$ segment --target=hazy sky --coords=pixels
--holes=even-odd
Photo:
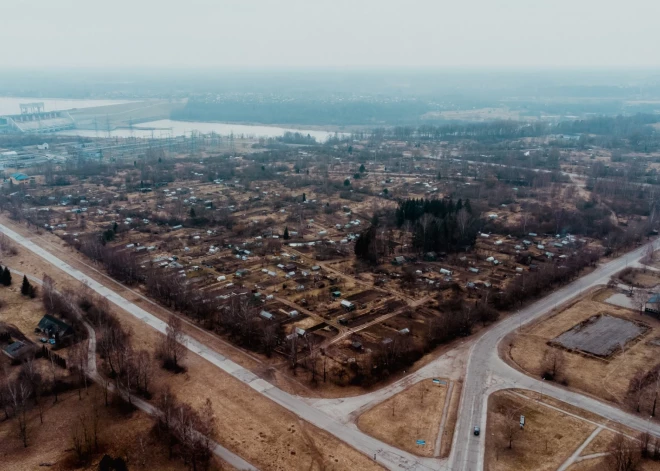
[[[660,66],[660,0],[242,0],[0,0],[0,66],[62,67],[77,66],[372,66],[441,67],[464,66]]]

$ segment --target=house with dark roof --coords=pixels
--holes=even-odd
[[[56,342],[74,334],[74,331],[72,327],[61,320],[47,314],[39,322],[36,330],[45,334],[50,338],[54,338]]]
[[[3,353],[11,359],[14,360],[19,360],[27,354],[32,351],[29,345],[21,341],[15,341],[3,349]]]

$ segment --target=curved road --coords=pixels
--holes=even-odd
[[[449,461],[449,469],[456,471],[477,471],[483,469],[485,445],[485,435],[477,437],[472,434],[474,426],[480,426],[482,431],[486,431],[487,396],[496,390],[513,387],[534,390],[589,411],[639,430],[648,430],[660,436],[660,426],[653,424],[648,425],[646,420],[628,413],[597,400],[527,376],[506,364],[498,355],[498,345],[505,336],[521,326],[549,312],[557,306],[579,295],[584,290],[607,282],[612,275],[643,258],[648,247],[645,245],[631,252],[600,266],[589,274],[554,292],[520,311],[519,313],[500,322],[484,333],[471,349],[459,411],[459,417],[454,436],[452,450]],[[660,245],[660,239],[650,243],[656,248]]]
[[[598,267],[591,273],[541,299],[495,325],[481,335],[470,347],[469,357],[451,453],[449,460],[418,457],[389,445],[359,431],[355,425],[346,420],[337,420],[337,415],[330,413],[328,409],[344,400],[316,400],[293,395],[281,390],[193,338],[186,337],[185,344],[189,349],[265,396],[314,425],[326,430],[369,456],[375,456],[379,463],[392,470],[431,470],[482,471],[485,446],[484,434],[476,438],[471,432],[476,424],[486,431],[487,398],[493,391],[513,387],[538,391],[570,404],[639,430],[647,430],[660,437],[660,426],[592,398],[529,377],[507,365],[498,355],[498,345],[505,336],[519,327],[543,315],[589,288],[606,282],[615,273],[645,256],[646,245]],[[160,332],[165,333],[166,323],[61,260],[29,239],[0,224],[0,232],[81,282],[85,282],[92,289],[127,312]],[[375,392],[352,399],[353,407],[347,407],[346,412],[359,408],[367,402],[377,403],[389,396]],[[449,352],[411,376],[419,377],[431,372],[433,367],[447,361]],[[660,244],[660,239],[651,243],[657,248]],[[389,391],[396,393],[396,388]]]
[[[187,348],[258,392],[310,423],[329,432],[370,457],[376,456],[377,461],[389,469],[419,471],[445,469],[446,460],[442,462],[435,459],[418,457],[382,442],[360,431],[353,424],[345,424],[335,420],[322,411],[311,406],[300,397],[288,393],[274,386],[243,367],[189,336],[185,336],[184,343]],[[125,311],[161,333],[166,333],[166,323],[58,258],[29,239],[0,224],[0,231],[16,242],[79,281],[86,283],[94,291]]]

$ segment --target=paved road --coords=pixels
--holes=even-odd
[[[482,471],[485,446],[484,436],[475,437],[472,432],[474,426],[479,426],[485,431],[488,394],[500,389],[515,387],[537,391],[604,417],[640,430],[648,429],[655,434],[660,435],[660,425],[651,424],[647,426],[647,420],[630,414],[595,399],[572,392],[527,376],[506,364],[498,355],[498,344],[507,334],[541,316],[587,289],[607,282],[610,277],[630,264],[635,263],[646,255],[646,245],[601,266],[591,273],[556,291],[546,297],[523,309],[519,313],[500,322],[485,332],[473,346],[469,358],[461,403],[459,407],[459,419],[455,432],[452,450],[449,460],[449,469],[457,471]],[[660,240],[655,240],[654,247],[660,246]]]
[[[646,245],[630,253],[602,265],[588,275],[556,291],[492,327],[471,345],[459,411],[459,418],[454,435],[452,451],[448,461],[417,457],[379,441],[359,431],[350,419],[358,412],[374,405],[419,380],[434,376],[453,362],[446,360],[451,353],[444,355],[420,370],[381,390],[353,398],[326,400],[303,398],[286,393],[201,343],[189,337],[185,340],[187,348],[305,420],[331,433],[369,456],[377,455],[377,460],[389,469],[404,470],[430,470],[479,471],[483,469],[485,439],[471,434],[475,424],[486,430],[486,404],[489,395],[498,390],[512,387],[537,391],[611,420],[639,430],[647,430],[660,437],[660,426],[592,398],[529,377],[507,365],[498,355],[498,345],[505,336],[517,328],[545,314],[585,290],[608,281],[609,277],[627,266],[635,264],[646,255]],[[153,328],[164,333],[167,326],[164,322],[67,264],[28,239],[0,224],[0,231],[78,280],[86,283],[98,293]],[[654,243],[656,249],[660,244],[659,240]]]
[[[102,387],[107,386],[109,390],[115,391],[115,385],[107,382],[97,371],[96,342],[96,333],[92,325],[85,320],[80,318],[87,331],[88,335],[88,347],[87,376]],[[234,453],[212,440],[212,451],[218,456],[235,468],[244,471],[259,471],[258,469]],[[155,416],[160,415],[160,411],[155,407],[149,403],[132,395],[131,402],[134,406],[150,415]],[[25,274],[12,268],[11,272],[20,276],[25,275],[29,279],[38,284],[43,286],[43,281],[33,276]],[[127,393],[122,393],[123,397],[127,398]]]
[[[393,470],[406,470],[417,471],[446,469],[444,461],[427,458],[421,458],[386,444],[360,431],[352,424],[345,424],[335,420],[324,412],[311,406],[301,398],[281,390],[193,338],[186,336],[184,342],[187,348],[260,393],[312,424],[329,432],[370,457],[376,456],[379,463]],[[0,231],[16,242],[79,281],[84,282],[97,293],[130,314],[161,333],[166,333],[166,323],[69,265],[38,245],[0,223]]]

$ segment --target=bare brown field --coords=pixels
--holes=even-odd
[[[556,470],[593,431],[595,426],[573,417],[516,396],[505,390],[492,395],[489,400],[487,429],[481,438],[486,440],[486,469],[490,471],[519,470]],[[505,435],[507,421],[514,422],[513,426],[518,430],[518,420],[520,415],[525,415],[526,422],[524,430],[516,432],[512,444],[512,448],[508,449],[508,439]]]
[[[174,375],[155,366],[154,391],[167,385],[184,401],[196,407],[201,405],[207,397],[211,399],[218,419],[219,442],[259,468],[265,470],[314,469],[382,469],[377,463],[336,438],[309,424],[302,422],[295,416],[198,356],[190,354],[184,362],[188,370],[186,374]],[[79,288],[79,283],[45,263],[35,256],[21,249],[18,254],[5,262],[11,266],[18,265],[21,270],[38,276],[46,272],[58,281],[59,287]],[[118,317],[125,328],[131,332],[133,344],[154,353],[161,338],[160,334],[129,314],[112,306],[112,310]],[[140,306],[146,308],[144,301]]]
[[[605,426],[591,441],[581,453],[581,457],[607,452],[618,432],[634,439],[639,436],[639,432],[631,429],[622,424],[611,422],[599,416],[549,397],[527,390],[506,390],[493,394],[489,403],[487,445],[487,462],[489,467],[495,457],[496,467],[487,469],[546,469],[535,463],[549,459],[545,455],[546,439],[550,450],[550,444],[558,439],[563,442],[556,445],[561,448],[562,459],[552,458],[560,463],[548,469],[555,469],[568,458],[599,425]],[[513,449],[509,451],[506,428],[502,426],[505,420],[511,420],[512,415],[516,424],[521,414],[526,416],[525,431],[517,431],[514,436]],[[605,463],[604,458],[596,458],[574,463],[568,469],[573,470],[603,470]],[[549,432],[539,431],[528,435],[530,410],[535,421],[541,421],[541,428],[549,428]],[[660,469],[657,462],[643,459],[638,469],[653,471]],[[505,453],[509,454],[509,468],[497,468]],[[530,439],[537,444],[528,447],[524,444],[516,446],[521,441],[523,436],[525,440]],[[491,426],[491,417],[495,417],[498,428],[494,432]],[[544,433],[553,434],[548,437],[539,439],[538,435]],[[568,443],[563,439],[573,437]],[[496,406],[501,410],[498,417]],[[500,449],[492,450],[498,444]],[[577,438],[575,431],[581,432]]]
[[[600,457],[575,463],[568,468],[568,471],[602,471],[608,469],[606,458]],[[660,471],[660,463],[648,460],[646,460],[637,466],[638,471]]]
[[[652,288],[660,284],[660,278],[659,274],[653,271],[641,268],[642,269],[632,268],[634,269],[629,269],[621,271],[620,278],[624,283],[644,288]]]
[[[98,400],[102,403],[101,392],[97,386],[90,386],[88,395],[83,393],[83,399],[79,401],[77,392],[73,391],[60,395],[58,403],[54,403],[51,397],[41,398],[47,402],[44,414],[44,424],[40,423],[38,412],[36,408],[29,412],[28,421],[29,436],[28,447],[24,448],[18,436],[16,419],[0,421],[0,455],[3,469],[11,469],[19,471],[30,471],[41,468],[45,464],[50,470],[61,471],[73,469],[96,470],[100,459],[104,453],[126,459],[130,469],[156,469],[168,471],[181,471],[188,469],[183,462],[176,460],[168,460],[168,450],[150,432],[154,421],[141,411],[135,411],[127,414],[119,411],[112,407],[107,408],[101,405],[99,409],[100,418],[99,451],[88,465],[77,465],[72,447],[72,430],[79,418],[81,411],[91,415],[95,393],[99,395]],[[231,469],[214,459],[211,470]]]
[[[32,299],[21,295],[20,291],[21,281],[21,277],[14,274],[12,278],[12,285],[9,287],[0,287],[0,301],[4,304],[0,309],[0,321],[14,326],[22,332],[31,341],[36,342],[37,338],[33,332],[38,323],[47,312],[43,306],[40,297]]]
[[[462,381],[455,381],[453,387],[452,395],[451,396],[448,411],[448,416],[445,425],[444,435],[441,440],[440,458],[445,458],[449,456],[451,451],[452,443],[456,425],[458,418],[459,403],[460,403],[462,388]]]
[[[649,316],[642,316],[637,312],[598,301],[604,297],[602,292],[598,292],[572,305],[567,309],[551,315],[523,328],[521,333],[512,333],[508,341],[508,356],[515,365],[534,376],[540,377],[544,371],[543,364],[545,353],[557,348],[547,344],[558,336],[599,313],[604,313],[635,322],[642,322],[651,328],[642,336],[626,345],[623,352],[618,349],[609,358],[601,358],[563,350],[564,363],[560,372],[560,380],[566,382],[570,387],[618,404],[622,403],[626,395],[629,379],[638,371],[647,371],[657,364],[657,358],[660,348],[648,343],[660,334],[660,322]]]
[[[390,398],[364,413],[357,419],[357,425],[362,431],[398,448],[405,450],[417,455],[430,457],[434,456],[434,448],[442,417],[448,387],[444,385],[436,385],[429,379],[421,381],[402,392]],[[425,445],[417,445],[415,440],[425,440]]]
[[[616,433],[605,429],[600,431],[596,437],[592,440],[582,452],[582,456],[599,453],[607,452],[613,439],[616,437]]]

